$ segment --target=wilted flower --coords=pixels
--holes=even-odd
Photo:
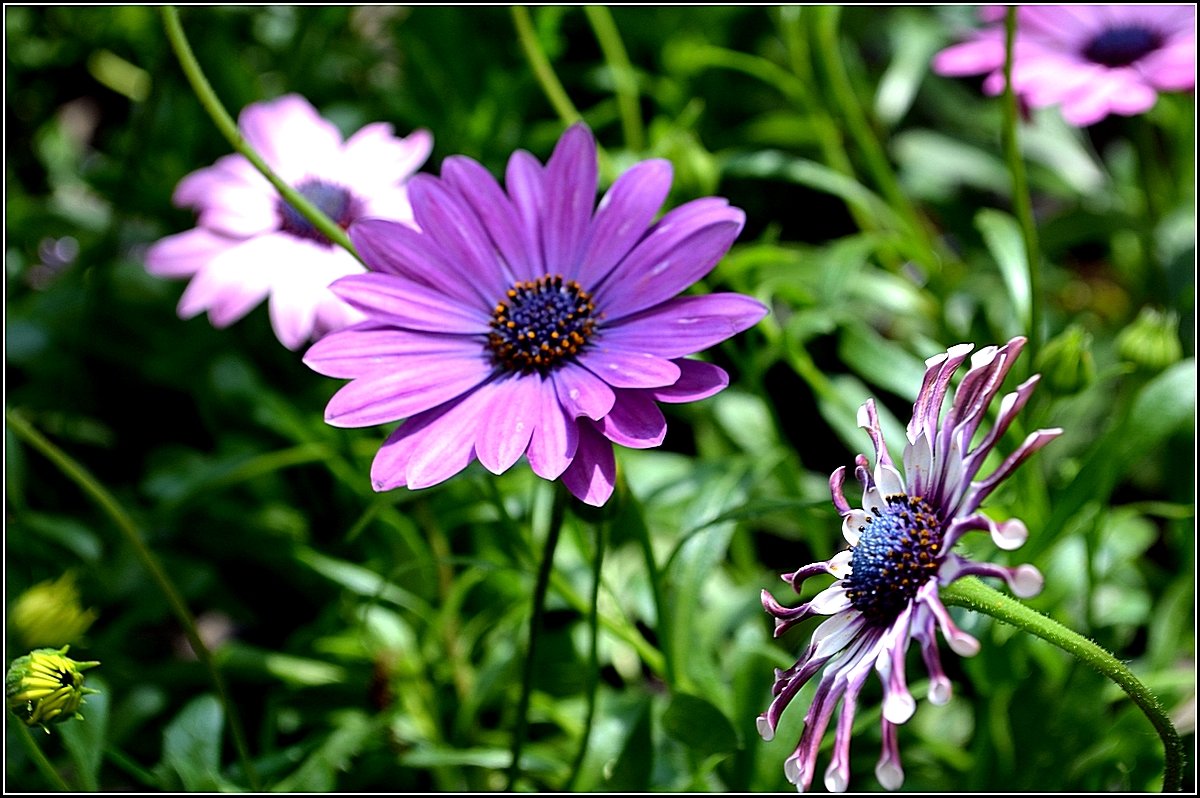
[[[684,358],[754,325],[767,311],[758,301],[736,294],[675,296],[711,270],[739,234],[745,214],[718,198],[698,198],[653,221],[671,185],[671,167],[661,159],[640,162],[621,176],[596,208],[597,153],[591,133],[582,123],[567,130],[544,166],[524,150],[508,161],[506,192],[479,163],[461,156],[446,159],[440,179],[420,174],[409,186],[418,230],[373,219],[355,224],[349,234],[372,272],[340,279],[332,289],[369,319],[325,338],[309,349],[304,362],[327,376],[355,379],[330,399],[325,419],[334,426],[359,427],[407,419],[385,442],[374,461],[370,477],[376,490],[433,486],[459,472],[476,458],[492,473],[502,473],[524,454],[534,472],[547,480],[561,477],[570,491],[589,504],[602,505],[612,493],[616,468],[611,443],[642,449],[662,442],[667,424],[656,402],[687,402],[712,395],[727,385],[727,374],[714,365]]]
[[[1033,108],[1060,104],[1064,118],[1073,125],[1084,126],[1094,124],[1110,114],[1137,115],[1152,108],[1160,91],[1188,91],[1195,87],[1195,5],[1130,5],[1076,6],[1019,6],[1012,75],[1014,92]],[[948,48],[935,55],[932,68],[940,74],[955,76],[989,73],[983,85],[986,92],[996,96],[1004,89],[1005,33],[1001,14],[989,8],[984,17],[998,23],[976,33],[969,41]]]
[[[149,248],[146,269],[158,276],[192,278],[177,307],[181,318],[190,318],[206,310],[213,326],[224,327],[240,319],[269,294],[271,324],[281,343],[293,350],[310,339],[363,318],[327,290],[338,277],[365,271],[351,254],[332,243],[280,196],[272,185],[241,154],[233,154],[184,177],[175,190],[174,203],[200,211],[197,228],[164,238]],[[244,108],[238,126],[250,145],[281,178],[344,229],[359,218],[370,216],[412,223],[405,182],[428,157],[433,141],[425,130],[397,139],[389,123],[370,123],[344,141],[336,126],[321,117],[307,100],[294,94]]]
[[[1014,518],[998,523],[978,512],[980,505],[1024,460],[1062,432],[1059,428],[1035,431],[985,479],[974,479],[986,458],[1027,401],[1038,379],[1036,375],[1002,398],[995,425],[973,449],[971,441],[1025,341],[1017,337],[1002,347],[988,346],[975,354],[944,418],[941,413],[951,378],[973,347],[962,343],[926,361],[927,369],[908,427],[901,474],[884,442],[874,401],[869,399],[859,411],[859,422],[875,445],[874,471],[863,454],[856,458],[856,475],[863,488],[862,509],[852,509],[843,494],[844,466],[830,477],[831,493],[849,549],[782,577],[799,593],[803,581],[822,572],[833,575],[838,581],[798,607],[785,607],[763,590],[763,605],[776,619],[776,637],[815,614],[831,616],[816,629],[808,647],[793,668],[777,670],[771,706],[756,722],[763,739],[773,739],[781,713],[817,671],[823,671],[798,745],[783,767],[788,780],[803,792],[812,784],[819,745],[837,704],[842,702],[831,763],[825,773],[825,785],[832,791],[845,791],[849,778],[849,745],[858,696],[873,667],[883,684],[882,724],[883,750],[875,772],[882,786],[893,791],[904,782],[895,728],[912,717],[916,703],[906,687],[905,656],[912,638],[919,643],[930,678],[929,700],[941,705],[950,699],[951,685],[941,667],[935,637],[938,628],[954,652],[967,657],[977,652],[979,643],[956,626],[939,598],[939,588],[965,575],[1002,577],[1019,598],[1038,594],[1044,579],[1031,564],[1013,568],[969,561],[951,551],[965,532],[987,530],[998,547],[1011,551],[1027,539],[1026,525]]]
[[[60,646],[74,642],[91,626],[99,613],[94,609],[83,610],[73,572],[67,572],[58,579],[40,582],[22,593],[13,604],[8,613],[9,625],[27,646]]]
[[[37,649],[15,660],[6,674],[6,698],[8,708],[29,726],[61,722],[76,717],[85,695],[98,692],[83,686],[84,678],[81,672],[100,665],[98,661],[78,662],[66,656],[69,645],[57,650],[50,648]]]

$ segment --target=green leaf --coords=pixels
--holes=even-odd
[[[1017,221],[1010,215],[997,210],[986,208],[979,211],[975,217],[975,226],[980,232],[1001,273],[1016,315],[1015,328],[1007,331],[1008,336],[1027,328],[1030,317],[1031,297],[1028,268],[1023,238]]]
[[[649,705],[648,700],[641,708],[628,736],[622,752],[614,765],[605,785],[608,791],[619,792],[643,792],[648,789],[654,761]]]
[[[705,757],[735,751],[739,746],[739,740],[734,728],[726,716],[713,704],[702,698],[684,693],[676,693],[663,715],[664,732],[670,737]]]
[[[346,680],[345,669],[323,661],[264,650],[234,641],[223,645],[216,654],[217,663],[224,669],[242,676],[254,676],[268,679],[299,687],[315,686],[341,683]]]
[[[107,686],[101,677],[89,676],[85,685],[100,692],[86,696],[78,718],[60,725],[63,742],[76,768],[76,775],[84,791],[99,792],[98,774],[106,742],[110,702]]]
[[[292,774],[272,786],[272,792],[330,792],[336,789],[336,772],[348,770],[352,760],[372,738],[377,736],[386,719],[386,715],[379,715],[373,720],[361,711],[349,711],[338,716],[337,727],[324,741]]]
[[[210,695],[204,695],[190,702],[164,730],[163,763],[176,773],[187,791],[218,791],[224,783],[219,774],[221,737],[224,719],[222,707],[216,698]]]

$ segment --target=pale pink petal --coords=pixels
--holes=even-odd
[[[333,124],[321,117],[306,99],[296,94],[289,94],[268,102],[256,103],[246,107],[239,117],[239,127],[251,146],[281,179],[293,185],[309,175],[327,175],[336,173],[342,142],[341,134]]]
[[[168,236],[152,244],[146,252],[145,263],[148,272],[156,276],[170,278],[191,277],[219,254],[242,243],[239,239],[228,238],[203,228],[196,228],[184,232]]]

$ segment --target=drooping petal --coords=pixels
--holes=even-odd
[[[573,417],[585,416],[593,420],[599,420],[609,413],[616,401],[616,394],[609,384],[586,369],[570,364],[551,373],[560,404]]]
[[[537,426],[533,433],[526,453],[531,469],[540,477],[550,480],[557,479],[566,469],[575,455],[579,441],[578,423],[561,406],[554,390],[539,391],[540,403]]]
[[[676,382],[668,386],[650,389],[651,396],[657,401],[667,403],[682,403],[702,400],[719,392],[729,385],[729,376],[722,368],[706,362],[687,359],[676,359],[672,361],[680,368],[681,375]]]
[[[652,399],[640,391],[617,391],[615,404],[608,414],[597,423],[596,428],[605,437],[615,443],[632,448],[648,448],[660,445],[666,433],[666,421],[662,413]]]
[[[571,493],[586,504],[598,507],[606,503],[613,491],[616,480],[616,463],[611,443],[599,434],[592,423],[582,420],[578,423],[579,442],[574,459],[562,475],[563,483]]]
[[[494,474],[503,473],[524,454],[540,418],[543,392],[553,392],[553,386],[547,381],[535,375],[510,375],[496,381],[488,406],[484,409],[476,442],[476,455],[482,465]]]

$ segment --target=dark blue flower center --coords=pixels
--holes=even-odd
[[[846,591],[853,607],[858,610],[874,625],[883,626],[890,624],[911,601],[920,587],[935,576],[941,562],[942,536],[941,520],[922,498],[897,494],[887,497],[885,508],[866,508],[869,514],[867,523],[860,529],[861,536],[853,551],[851,561],[852,572],[845,580]]]
[[[536,370],[544,374],[559,364],[562,360],[578,353],[590,340],[598,320],[591,294],[574,281],[566,281],[559,275],[547,275],[536,280],[517,282],[495,306],[491,323],[492,331],[488,337],[488,345],[497,363],[507,370],[528,373]]]
[[[317,179],[308,179],[295,186],[296,191],[330,218],[342,229],[347,229],[361,212],[361,204],[346,188]],[[281,229],[294,236],[332,247],[333,243],[307,219],[281,197],[277,201],[276,207]]]
[[[1163,38],[1160,33],[1137,25],[1128,25],[1108,29],[1100,33],[1087,44],[1083,52],[1084,57],[1093,62],[1109,67],[1118,67],[1127,66],[1162,46]]]

